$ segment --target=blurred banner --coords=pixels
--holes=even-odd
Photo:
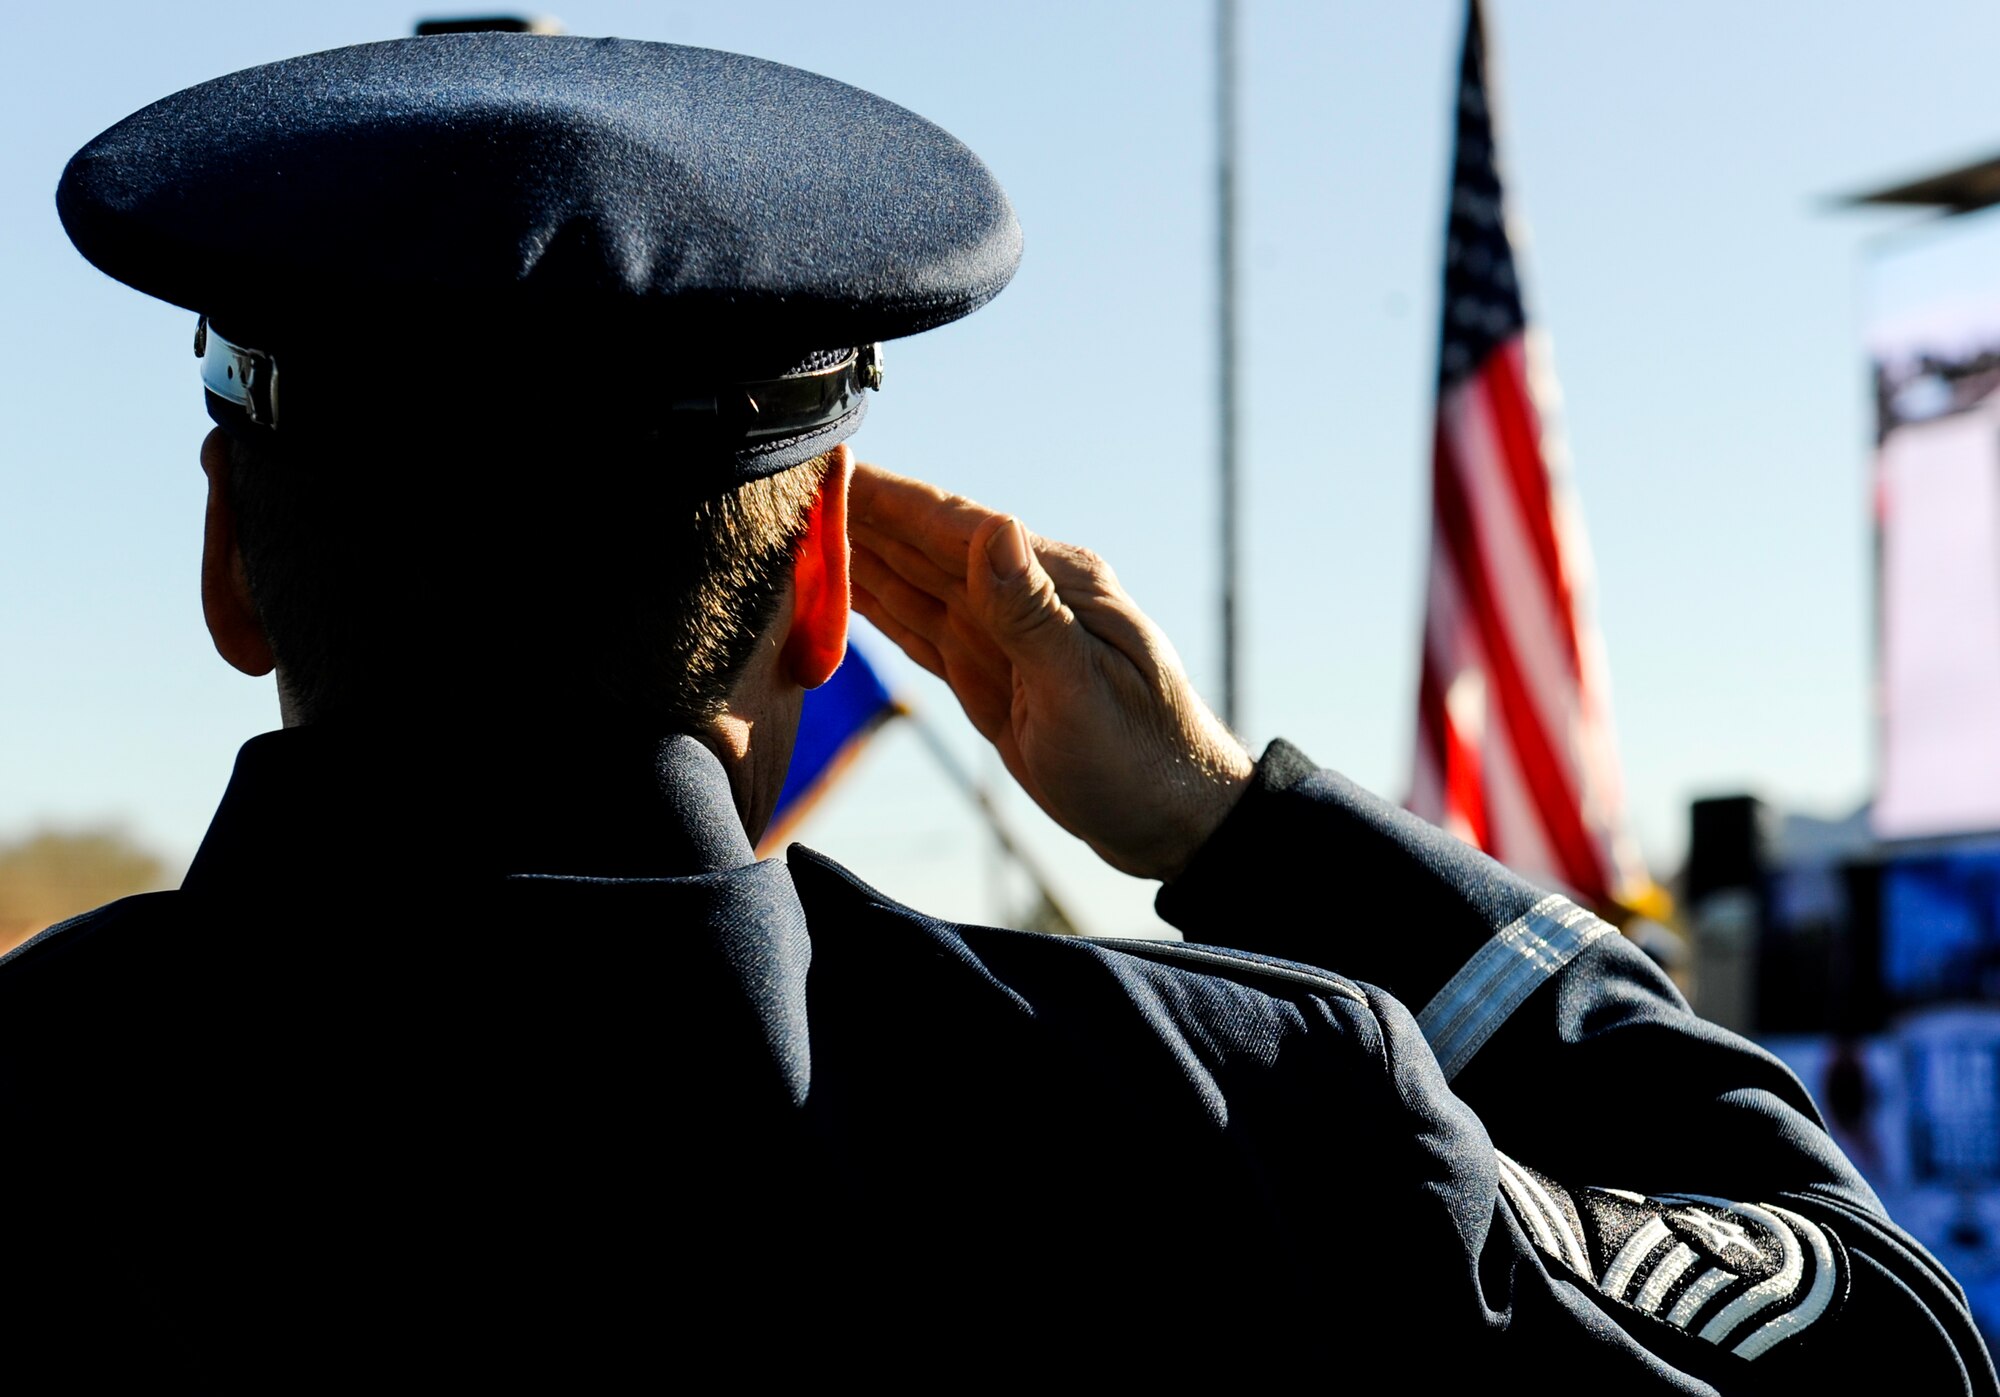
[[[805,694],[799,731],[785,783],[771,823],[759,845],[759,854],[767,856],[783,847],[791,833],[884,722],[907,711],[891,694],[860,648],[850,643],[844,662],[827,683]]]
[[[1760,1041],[1792,1068],[1811,1091],[1836,1142],[1861,1170],[1892,1216],[1948,1268],[1967,1293],[1969,1305],[1989,1345],[2000,1341],[2000,1007],[1950,1004],[1905,1015],[1881,1033],[1850,1037],[1827,1035],[1764,1038]]]
[[[1932,222],[1879,245],[1867,269],[1868,337],[1875,383],[1878,447],[1876,459],[1879,774],[1873,826],[1886,839],[2000,830],[2000,208]]]
[[[1581,522],[1568,489],[1562,445],[1544,416],[1554,401],[1554,381],[1527,325],[1500,171],[1482,7],[1468,5],[1456,114],[1456,147],[1446,244],[1433,486],[1433,534],[1411,808],[1533,880],[1564,888],[1610,915],[1622,908],[1659,916],[1665,909],[1625,831],[1623,795],[1600,643],[1589,609],[1589,566]]]

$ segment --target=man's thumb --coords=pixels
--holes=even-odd
[[[987,536],[984,543],[985,586],[979,591],[983,617],[1003,651],[1012,658],[1029,659],[1048,654],[1068,639],[1064,622],[1068,615],[1051,578],[1036,558],[1027,532],[1019,520],[1009,517]]]

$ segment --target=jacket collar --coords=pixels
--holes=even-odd
[[[693,738],[597,736],[539,750],[306,727],[259,736],[242,747],[226,794],[182,886],[203,904],[250,914],[257,925],[310,929],[317,919],[368,916],[385,900],[403,909],[406,934],[422,938],[403,950],[429,966],[475,965],[495,952],[492,938],[501,927],[593,927],[610,938],[569,937],[563,945],[568,965],[604,961],[592,970],[645,997],[649,1013],[712,1056],[710,1094],[773,1086],[794,1106],[806,1100],[812,1076],[806,989],[813,951],[803,908],[783,860],[756,861],[718,759]]]

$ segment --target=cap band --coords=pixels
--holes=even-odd
[[[830,367],[780,377],[736,382],[671,398],[654,409],[684,430],[710,430],[753,444],[811,433],[842,420],[859,406],[863,389],[879,391],[883,380],[883,354],[879,343],[857,349]],[[194,347],[204,388],[242,411],[253,425],[274,430],[279,427],[279,370],[275,355],[234,343],[214,330],[204,315],[198,324]],[[450,403],[420,404],[421,415],[448,416]]]
[[[243,410],[254,425],[275,429],[277,422],[277,367],[272,355],[235,344],[210,329],[205,315],[199,320],[194,345],[202,381],[206,390]]]
[[[863,389],[879,391],[883,378],[883,356],[880,344],[870,344],[826,368],[776,378],[736,382],[707,393],[676,399],[663,405],[665,414],[695,419],[691,426],[710,420],[725,433],[751,443],[803,434],[829,425],[848,415],[859,405]]]

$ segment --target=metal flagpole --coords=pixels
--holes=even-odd
[[[1223,671],[1221,717],[1234,729],[1241,719],[1237,606],[1239,520],[1238,515],[1236,171],[1237,117],[1236,106],[1237,0],[1217,0],[1216,17],[1218,327],[1218,419],[1220,482],[1220,579],[1222,667]]]

